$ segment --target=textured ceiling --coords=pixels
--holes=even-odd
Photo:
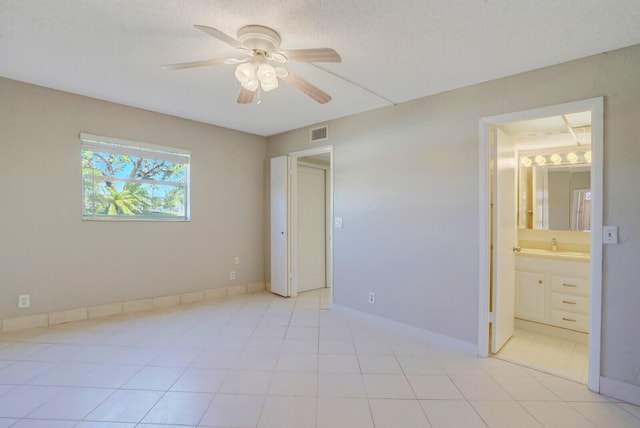
[[[627,46],[640,43],[640,0],[406,0],[394,2],[387,0],[217,0],[0,0],[0,76],[266,136],[348,115]],[[239,87],[233,76],[234,66],[227,65],[175,71],[161,70],[161,64],[232,56],[233,49],[192,27],[194,23],[214,27],[234,37],[238,29],[251,23],[272,27],[282,35],[282,49],[330,47],[339,52],[344,62],[336,64],[318,64],[330,73],[308,64],[290,64],[286,66],[333,96],[333,100],[322,106],[286,84],[264,96],[261,106],[235,104]]]

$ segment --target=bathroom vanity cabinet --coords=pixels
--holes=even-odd
[[[546,316],[546,283],[544,274],[537,272],[530,272],[517,270],[515,278],[516,289],[515,292],[515,317],[538,322],[545,322]]]
[[[515,314],[516,318],[542,323],[588,333],[589,307],[589,280],[590,264],[588,258],[583,257],[575,258],[550,255],[535,255],[519,254],[516,258],[515,289]]]

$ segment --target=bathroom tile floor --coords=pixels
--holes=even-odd
[[[265,292],[153,311],[78,322],[0,335],[0,427],[88,428],[233,427],[319,428],[506,427],[640,427],[640,408],[589,392],[584,385],[493,358],[481,359],[402,335],[344,313],[321,309],[327,302],[318,291],[286,299]]]
[[[585,384],[587,383],[587,373],[588,349],[587,345],[534,332],[516,329],[512,337],[496,355],[500,359],[516,363]]]

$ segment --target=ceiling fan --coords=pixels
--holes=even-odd
[[[260,104],[260,91],[268,92],[278,87],[278,79],[281,79],[304,93],[319,103],[323,104],[331,101],[331,96],[321,90],[306,80],[281,66],[274,67],[270,62],[282,63],[291,62],[341,62],[341,57],[335,50],[328,48],[285,50],[280,49],[281,38],[277,32],[270,28],[258,25],[249,25],[241,28],[237,34],[237,40],[231,37],[217,29],[202,25],[195,25],[194,27],[233,47],[246,56],[241,58],[213,59],[163,65],[163,68],[174,70],[222,64],[238,64],[235,71],[235,76],[241,86],[237,102],[241,104],[247,104],[252,102],[257,91]]]

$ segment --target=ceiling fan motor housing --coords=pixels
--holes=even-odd
[[[267,53],[278,52],[281,40],[280,35],[275,31],[267,27],[256,25],[248,25],[240,29],[237,34],[237,37],[240,42],[249,48],[253,50],[263,51]]]

